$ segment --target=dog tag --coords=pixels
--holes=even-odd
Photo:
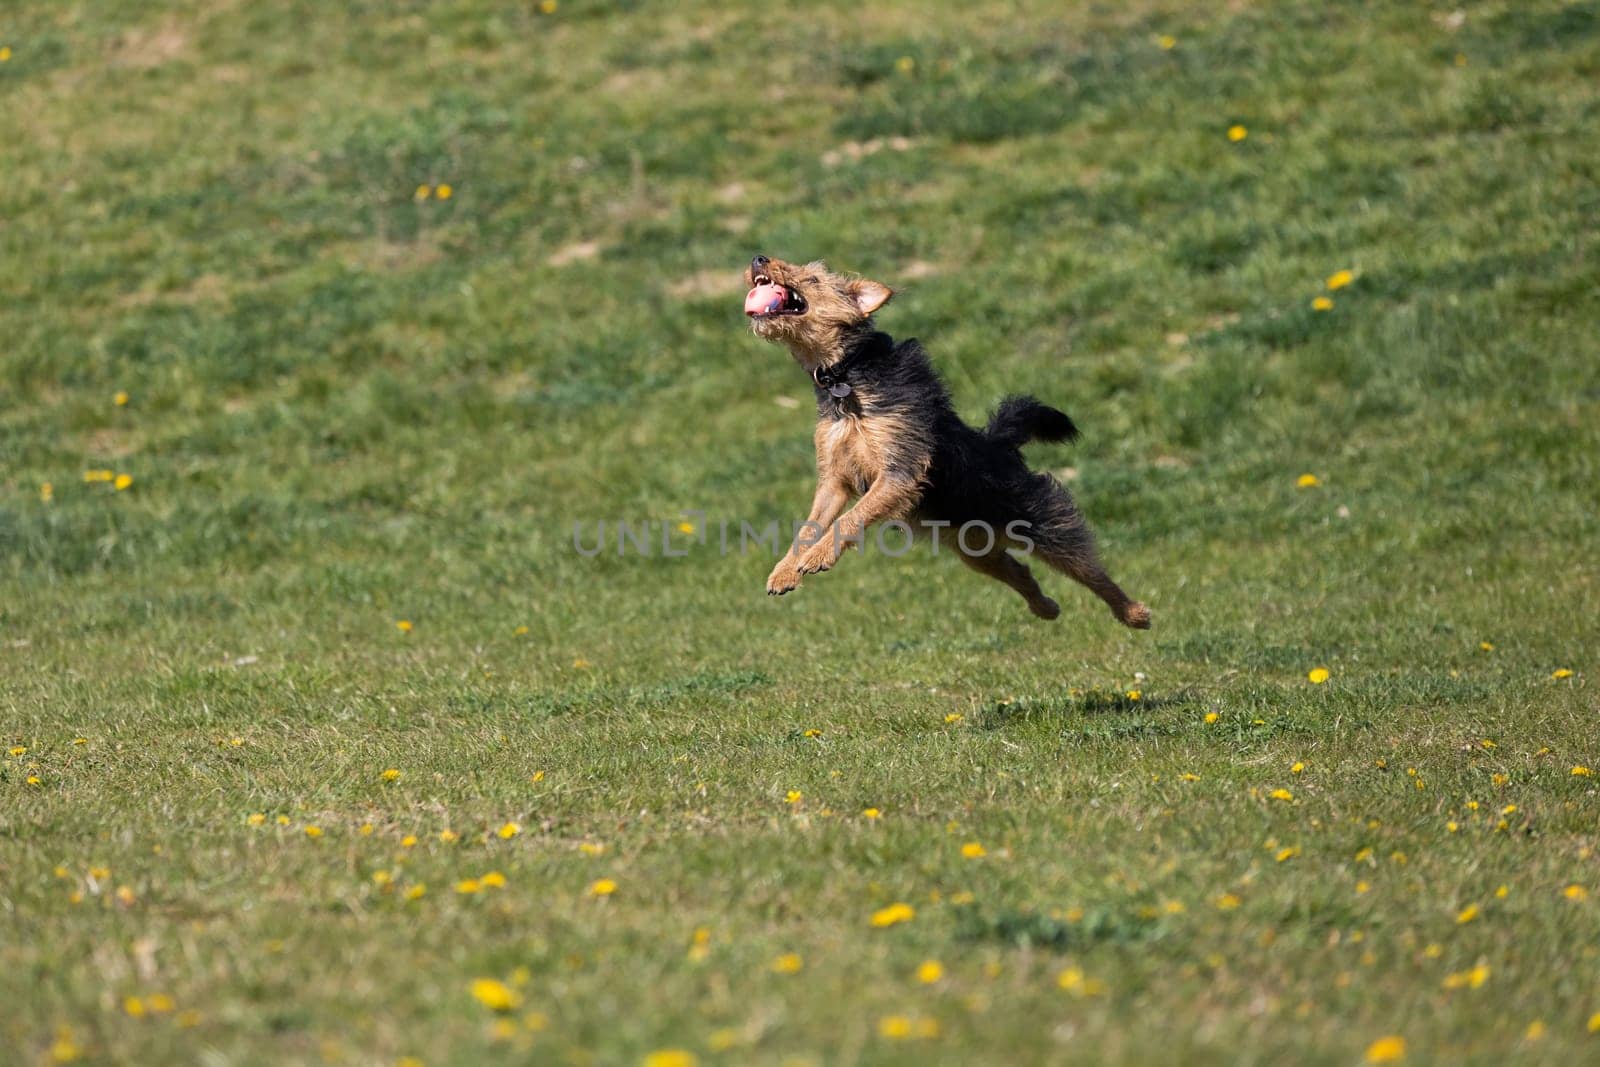
[[[834,383],[828,387],[828,392],[835,398],[843,398],[850,395],[853,391],[850,385],[846,382],[841,381]]]

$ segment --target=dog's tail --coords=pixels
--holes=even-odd
[[[1055,442],[1076,440],[1080,433],[1072,420],[1065,414],[1044,404],[1032,397],[1015,395],[1004,398],[990,419],[985,431],[987,436],[998,443],[1018,447],[1032,440]]]

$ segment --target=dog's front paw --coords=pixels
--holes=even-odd
[[[797,588],[801,579],[801,573],[797,566],[797,561],[793,555],[787,555],[774,569],[768,577],[766,588],[768,595],[780,596]]]
[[[799,573],[804,574],[822,573],[830,569],[838,560],[838,554],[833,552],[830,545],[825,542],[811,547],[800,559],[798,566]]]

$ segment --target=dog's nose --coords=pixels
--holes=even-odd
[[[751,261],[751,272],[758,273],[764,270],[768,266],[770,262],[769,258],[763,255],[755,255]]]

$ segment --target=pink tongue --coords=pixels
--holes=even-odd
[[[775,312],[782,308],[787,296],[786,288],[775,283],[769,283],[754,287],[748,292],[745,301],[744,308],[746,315],[757,315]]]

